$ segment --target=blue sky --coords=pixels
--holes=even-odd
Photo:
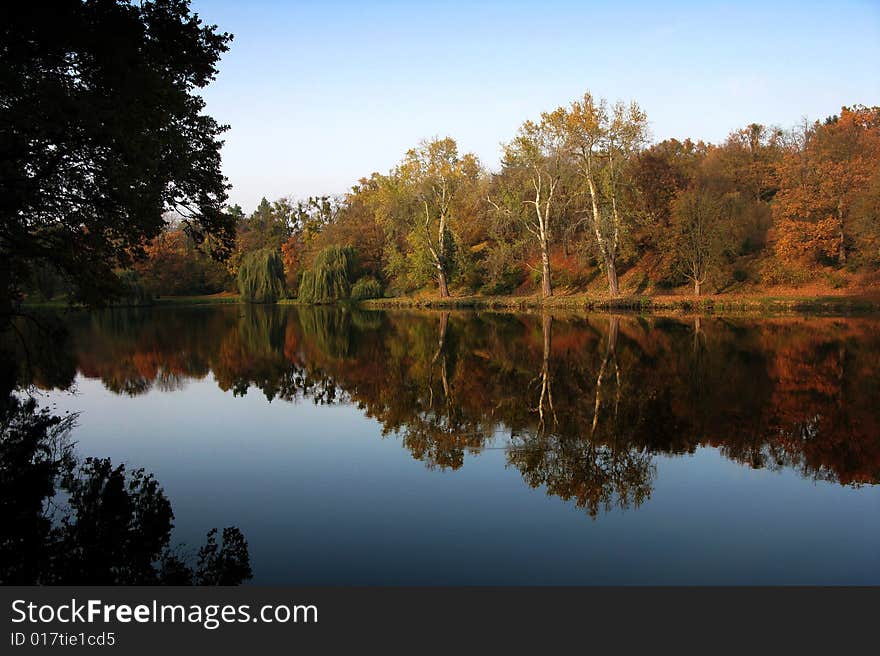
[[[208,112],[230,127],[223,152],[223,169],[233,186],[229,200],[251,211],[259,199],[342,192],[373,171],[387,172],[418,140],[434,136],[454,136],[462,150],[475,152],[490,168],[498,164],[500,143],[510,138],[522,121],[575,99],[586,90],[606,99],[637,100],[648,113],[654,141],[672,137],[720,141],[733,129],[754,122],[790,127],[805,116],[815,120],[837,112],[843,104],[880,105],[880,1],[819,3],[579,2],[549,0],[530,2],[311,2],[196,0],[192,6],[204,20],[236,35],[230,51],[221,62],[219,79],[204,92]]]

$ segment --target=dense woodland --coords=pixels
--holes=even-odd
[[[648,144],[648,117],[636,104],[609,103],[589,95],[525,123],[504,147],[501,169],[489,172],[472,153],[461,153],[453,138],[428,139],[406,153],[399,164],[386,174],[373,173],[343,195],[264,201],[248,216],[237,205],[226,209],[236,227],[234,246],[224,262],[212,256],[171,216],[166,230],[144,244],[142,254],[123,275],[149,296],[201,294],[240,290],[245,299],[263,301],[298,297],[305,302],[326,302],[338,299],[429,294],[442,296],[589,293],[594,295],[757,292],[769,287],[797,287],[811,282],[832,289],[876,287],[880,265],[880,107],[844,107],[838,115],[787,130],[756,124],[734,131],[720,145],[674,139]],[[36,293],[49,298],[63,286],[49,273],[34,278]]]

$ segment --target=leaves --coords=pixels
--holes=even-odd
[[[220,136],[226,128],[202,112],[204,104],[197,91],[211,82],[217,73],[216,65],[232,37],[200,22],[184,0],[158,0],[139,3],[66,1],[60,2],[5,3],[0,11],[0,63],[5,74],[0,79],[2,157],[0,161],[0,257],[13,270],[24,270],[43,261],[50,262],[70,280],[79,299],[98,305],[122,290],[113,270],[128,266],[142,254],[143,245],[164,229],[163,212],[174,211],[197,244],[210,235],[227,246],[233,238],[233,224],[222,210],[228,188],[220,170]],[[18,276],[3,276],[4,299],[21,291]]]

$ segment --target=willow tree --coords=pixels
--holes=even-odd
[[[457,203],[465,185],[473,184],[479,179],[481,167],[475,155],[468,153],[460,155],[454,138],[446,138],[423,141],[417,147],[408,151],[401,163],[391,175],[397,179],[397,191],[403,194],[406,202],[397,206],[407,208],[392,218],[398,221],[414,245],[427,250],[441,297],[449,297],[448,283],[451,261],[451,243],[455,240]]]
[[[237,281],[240,294],[245,301],[256,303],[274,303],[285,294],[285,280],[283,262],[278,251],[272,247],[245,254],[238,271]]]
[[[550,252],[554,224],[559,218],[563,202],[560,186],[564,168],[564,132],[556,116],[545,114],[540,122],[526,121],[512,141],[504,146],[504,174],[520,178],[519,190],[507,194],[507,198],[501,202],[489,198],[490,203],[496,211],[506,216],[519,219],[523,226],[540,249],[541,263],[542,297],[552,296]]]
[[[544,120],[564,126],[566,149],[575,159],[589,199],[585,220],[589,225],[606,272],[611,296],[619,295],[617,264],[623,234],[629,221],[625,207],[627,161],[642,148],[647,140],[647,116],[635,102],[628,104],[618,102],[610,106],[604,99],[596,101],[588,91],[581,100],[573,102],[568,108],[559,108],[550,114],[545,114]]]
[[[318,254],[311,269],[304,272],[300,284],[298,297],[300,302],[311,304],[330,303],[340,300],[349,298],[351,290],[351,279],[354,273],[356,256],[353,247],[328,246]]]

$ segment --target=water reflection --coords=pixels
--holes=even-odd
[[[252,578],[247,541],[237,527],[209,531],[205,544],[194,555],[171,543],[174,515],[170,502],[156,478],[142,469],[129,469],[104,458],[80,458],[70,437],[78,419],[76,414],[57,415],[28,394],[32,385],[68,387],[75,379],[72,352],[65,347],[67,332],[46,316],[22,333],[16,326],[0,340],[0,439],[0,585],[235,585]],[[151,379],[142,374],[114,379],[118,392],[139,393],[163,378],[157,372]]]
[[[519,470],[527,484],[576,503],[592,516],[608,508],[637,506],[650,497],[656,476],[653,455],[691,453],[701,446],[714,446],[730,459],[755,468],[791,468],[808,477],[852,486],[880,482],[879,321],[870,318],[682,319],[605,316],[579,317],[460,313],[371,312],[341,307],[304,308],[221,306],[211,308],[114,310],[71,318],[69,346],[49,364],[32,366],[29,380],[39,386],[62,388],[72,383],[76,370],[119,394],[138,395],[151,389],[174,390],[212,374],[220,388],[238,396],[255,387],[270,401],[309,401],[320,404],[353,403],[380,422],[385,435],[399,435],[405,448],[430,468],[462,468],[466,454],[492,448],[505,448],[508,465]]]

